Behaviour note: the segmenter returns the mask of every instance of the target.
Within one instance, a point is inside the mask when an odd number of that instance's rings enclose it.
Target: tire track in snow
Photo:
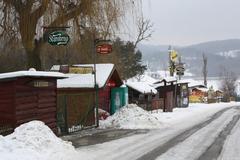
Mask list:
[[[211,146],[197,159],[200,160],[217,160],[217,159],[219,156],[221,152],[225,141],[227,137],[231,132],[235,125],[236,125],[240,118],[240,115],[235,115],[232,120],[222,131]],[[237,146],[232,146],[235,147]]]
[[[177,160],[175,159],[182,160],[195,160],[199,158],[207,149],[207,148],[213,144],[221,132],[225,129],[228,124],[230,124],[233,118],[236,114],[240,114],[235,111],[235,110],[231,110],[226,112],[220,117],[205,127],[201,129],[188,138],[184,141],[176,146],[172,148],[165,153],[156,159],[159,160]]]
[[[174,137],[162,145],[161,145],[144,155],[137,159],[138,160],[154,160],[158,157],[166,152],[170,149],[182,142],[184,141],[195,133],[201,129],[205,127],[212,122],[217,119],[224,113],[229,110],[234,109],[232,108],[226,108],[216,113],[209,119],[201,123],[190,128]]]

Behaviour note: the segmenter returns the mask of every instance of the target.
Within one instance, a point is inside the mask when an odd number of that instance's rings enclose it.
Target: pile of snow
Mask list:
[[[74,147],[68,142],[64,141],[57,137],[55,135],[43,122],[39,121],[33,121],[22,125],[15,129],[14,133],[10,135],[4,137],[0,135],[0,159],[9,160],[72,160],[77,157],[77,153]]]
[[[172,112],[163,112],[161,109],[150,112],[146,111],[134,104],[130,104],[122,108],[117,112],[113,115],[109,117],[105,120],[100,120],[100,128],[111,128],[134,129],[156,129],[171,128],[178,127],[182,128],[191,126],[201,122],[212,116],[215,113],[223,109],[234,106],[239,106],[240,103],[234,102],[229,103],[223,103],[205,104],[199,103],[191,104],[186,108],[174,108]]]
[[[100,121],[100,128],[107,128],[111,127],[115,128],[134,129],[151,129],[158,128],[163,125],[162,124],[162,123],[158,121],[158,119],[150,113],[146,111],[134,104],[130,104],[124,107],[123,107],[113,115],[107,118],[106,120]]]

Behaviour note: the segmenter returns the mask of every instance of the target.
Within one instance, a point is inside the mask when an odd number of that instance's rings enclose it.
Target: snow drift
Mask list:
[[[157,118],[141,108],[134,104],[130,104],[124,107],[123,107],[113,115],[109,117],[105,120],[101,120],[100,123],[100,128],[108,128],[113,127],[113,128],[132,129],[151,129],[158,128],[163,125],[162,124]]]
[[[39,121],[33,121],[22,125],[15,129],[14,133],[5,137],[0,136],[0,159],[7,160],[73,160],[77,153],[71,143],[64,141],[57,137],[55,135],[43,122]]]

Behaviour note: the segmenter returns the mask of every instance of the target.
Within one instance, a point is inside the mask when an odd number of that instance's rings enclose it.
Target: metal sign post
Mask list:
[[[111,42],[112,41],[108,40],[95,39],[95,37],[93,34],[93,41],[94,39],[93,46],[93,50],[94,64],[93,75],[94,73],[94,81],[95,95],[95,99],[96,115],[96,119],[97,127],[99,126],[99,122],[98,109],[99,105],[98,107],[98,91],[99,87],[97,83],[97,77],[96,72],[97,74],[96,65],[96,58],[97,54],[95,53],[104,54],[108,54],[112,52],[112,47]]]
[[[174,76],[175,64],[173,60],[172,59],[172,53],[173,51],[171,46],[170,45],[168,49],[169,59],[169,66],[170,76],[173,77]]]

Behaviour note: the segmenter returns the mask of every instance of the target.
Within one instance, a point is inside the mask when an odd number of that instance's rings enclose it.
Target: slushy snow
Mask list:
[[[4,137],[0,135],[0,160],[72,160],[77,157],[77,153],[74,147],[68,142],[64,141],[57,137],[55,135],[43,122],[39,121],[32,121],[22,125],[15,129],[14,133]]]

